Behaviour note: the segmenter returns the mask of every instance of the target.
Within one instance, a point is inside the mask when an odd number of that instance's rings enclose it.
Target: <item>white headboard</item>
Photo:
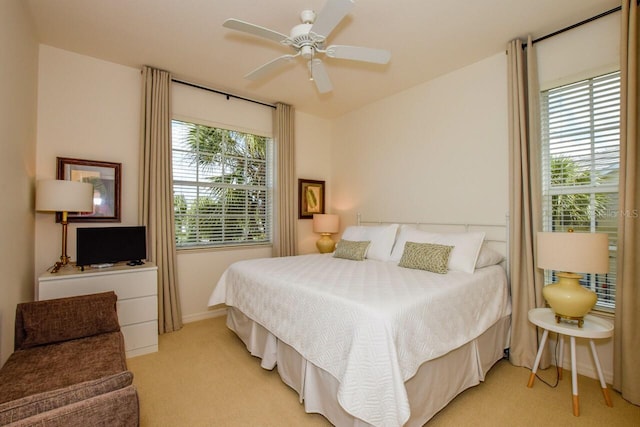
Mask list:
[[[434,222],[422,221],[410,222],[387,221],[363,219],[361,214],[357,213],[357,225],[401,224],[410,225],[421,230],[433,232],[461,232],[480,231],[485,232],[485,244],[495,250],[504,255],[505,259],[503,264],[507,273],[507,277],[510,277],[509,272],[509,264],[508,260],[509,254],[509,216],[505,214],[505,222],[500,224],[482,223],[456,223]]]

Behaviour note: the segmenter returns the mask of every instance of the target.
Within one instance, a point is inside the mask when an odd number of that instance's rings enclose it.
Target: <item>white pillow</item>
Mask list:
[[[391,260],[398,261],[401,259],[405,243],[409,241],[417,243],[433,243],[450,246],[454,246],[449,258],[449,270],[455,270],[469,273],[473,273],[475,268],[476,262],[485,236],[485,232],[444,233],[433,233],[420,230],[410,226],[402,226],[391,255]]]
[[[398,228],[398,224],[392,224],[380,226],[350,226],[346,228],[341,239],[355,241],[370,241],[371,243],[366,254],[366,258],[371,259],[385,261],[389,260]]]
[[[475,267],[477,269],[501,263],[504,259],[504,256],[495,250],[490,247],[485,243],[481,247]]]

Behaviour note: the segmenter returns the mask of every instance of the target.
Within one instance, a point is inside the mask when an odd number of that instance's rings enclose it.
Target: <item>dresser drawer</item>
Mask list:
[[[140,348],[156,346],[158,345],[158,331],[157,320],[148,322],[130,325],[122,327],[121,328],[125,341],[125,350],[128,352]]]
[[[74,272],[74,274],[62,274],[57,276],[48,273],[39,278],[38,300],[42,300],[110,291],[114,291],[120,300],[145,296],[157,295],[157,270],[155,266],[138,269],[132,268],[128,270],[118,269],[107,269],[89,272]]]
[[[121,326],[157,320],[157,298],[155,295],[145,297],[123,300],[119,300],[117,303],[117,309],[119,322]]]

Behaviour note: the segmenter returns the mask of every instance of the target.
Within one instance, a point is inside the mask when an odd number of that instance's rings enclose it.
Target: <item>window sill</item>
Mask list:
[[[615,312],[611,311],[604,311],[607,309],[604,309],[594,308],[589,314],[605,319],[612,321],[614,321],[615,317]]]
[[[178,255],[187,254],[199,253],[206,252],[223,252],[235,250],[255,250],[268,248],[272,248],[272,243],[266,243],[264,244],[244,245],[240,244],[236,245],[230,245],[214,247],[204,247],[182,248],[177,248],[176,250]]]

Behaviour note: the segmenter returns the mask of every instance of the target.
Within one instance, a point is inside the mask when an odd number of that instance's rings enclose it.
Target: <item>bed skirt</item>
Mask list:
[[[424,363],[419,368],[415,376],[405,382],[411,413],[410,417],[405,426],[422,426],[461,392],[483,381],[486,373],[495,363],[503,357],[504,349],[508,348],[510,328],[510,316],[506,316],[498,321],[478,338],[440,357]],[[371,425],[347,413],[337,401],[338,382],[331,374],[304,359],[295,349],[277,338],[265,328],[244,315],[241,311],[233,307],[228,307],[227,326],[238,335],[252,355],[261,358],[261,365],[264,369],[271,370],[276,367],[283,382],[295,390],[299,395],[306,412],[323,414],[333,425],[358,427]]]

